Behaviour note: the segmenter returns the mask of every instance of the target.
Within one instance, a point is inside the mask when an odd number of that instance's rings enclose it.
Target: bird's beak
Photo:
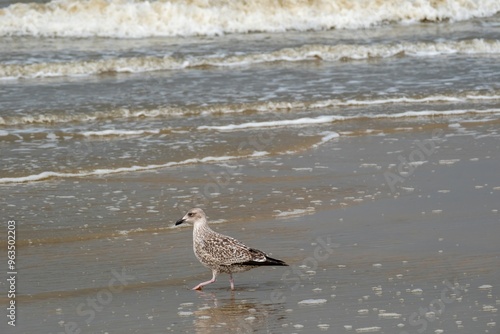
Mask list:
[[[182,218],[178,220],[177,220],[175,224],[175,226],[177,226],[185,222],[185,220],[186,219]]]

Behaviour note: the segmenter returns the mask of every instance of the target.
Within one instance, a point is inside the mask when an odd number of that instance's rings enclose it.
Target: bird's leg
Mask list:
[[[191,290],[201,290],[203,286],[213,283],[216,281],[217,273],[216,271],[212,271],[213,275],[212,279],[208,281],[204,282],[203,282],[199,284]]]
[[[232,273],[229,274],[230,278],[229,280],[230,282],[231,290],[234,290],[234,281],[232,275]]]

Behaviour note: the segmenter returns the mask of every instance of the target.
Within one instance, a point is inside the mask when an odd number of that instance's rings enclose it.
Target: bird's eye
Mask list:
[[[190,217],[192,217],[194,214],[191,212],[189,212],[188,215]]]

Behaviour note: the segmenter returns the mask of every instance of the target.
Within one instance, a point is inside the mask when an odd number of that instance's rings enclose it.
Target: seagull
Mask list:
[[[206,216],[203,210],[199,208],[193,208],[188,211],[184,217],[176,221],[175,226],[185,223],[189,223],[193,224],[193,250],[198,260],[206,267],[212,270],[213,279],[200,283],[191,290],[200,290],[205,286],[215,282],[217,277],[221,273],[229,273],[231,290],[234,290],[234,282],[232,274],[246,271],[261,266],[288,266],[284,261],[278,260],[270,257],[261,251],[247,246],[233,238],[214,231],[208,226]]]

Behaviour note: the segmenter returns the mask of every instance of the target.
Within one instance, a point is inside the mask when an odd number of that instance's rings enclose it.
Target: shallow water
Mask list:
[[[226,233],[289,263],[290,267],[258,269],[235,276],[236,291],[231,294],[226,274],[200,293],[188,289],[212,275],[195,260],[191,251],[191,227],[172,228],[174,221],[183,214],[180,207],[193,205],[211,179],[209,175],[229,175],[227,164],[178,167],[134,175],[109,176],[94,184],[69,179],[58,181],[58,196],[47,195],[43,212],[39,220],[65,225],[56,232],[45,224],[28,223],[27,217],[19,215],[24,243],[19,246],[23,264],[19,269],[19,320],[21,332],[32,332],[42,327],[49,332],[64,331],[63,325],[76,326],[87,332],[105,332],[113,329],[122,332],[216,332],[223,330],[246,332],[320,332],[324,330],[355,332],[411,333],[427,326],[427,331],[495,332],[499,299],[496,284],[499,280],[497,235],[499,231],[497,170],[498,162],[497,127],[480,125],[467,134],[458,126],[444,129],[434,151],[410,175],[396,174],[399,156],[408,157],[426,140],[432,138],[432,130],[381,135],[357,136],[334,140],[315,150],[269,160],[260,159],[241,160],[237,172],[202,202],[216,230]],[[50,193],[49,182],[12,187],[11,198],[27,198],[36,207],[36,193]],[[385,175],[390,172],[405,178],[396,184],[393,193]],[[164,189],[169,180],[177,180],[176,188]],[[64,188],[81,195],[66,198]],[[88,194],[103,193],[93,204]]]

